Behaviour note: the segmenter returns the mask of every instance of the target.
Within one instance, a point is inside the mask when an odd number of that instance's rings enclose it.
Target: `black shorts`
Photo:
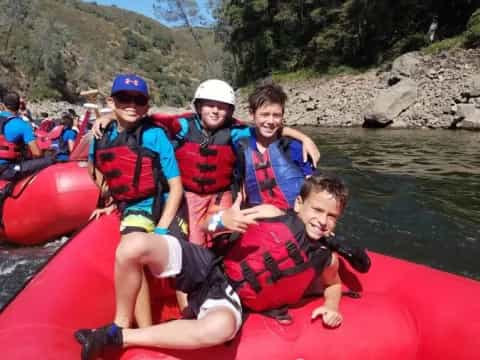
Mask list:
[[[197,318],[205,308],[205,305],[208,301],[213,302],[217,300],[219,304],[223,303],[236,310],[241,318],[241,307],[240,300],[228,281],[220,266],[221,258],[217,258],[211,251],[203,247],[187,241],[179,240],[182,250],[182,271],[176,277],[176,289],[187,293],[189,306],[185,311],[184,316],[188,318]]]

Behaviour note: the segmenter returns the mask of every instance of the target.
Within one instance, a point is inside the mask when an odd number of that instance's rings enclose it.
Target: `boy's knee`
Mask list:
[[[131,233],[126,235],[122,236],[120,243],[116,250],[116,260],[120,262],[126,261],[134,259],[142,259],[148,251],[148,240],[145,233]]]

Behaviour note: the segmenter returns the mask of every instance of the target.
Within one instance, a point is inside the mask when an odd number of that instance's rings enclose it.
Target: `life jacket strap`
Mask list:
[[[218,150],[209,148],[208,146],[201,146],[200,149],[200,155],[205,156],[214,156],[218,154]]]
[[[287,251],[289,256],[294,262],[297,266],[302,264],[305,262],[301,254],[300,250],[294,242],[290,241],[289,240],[286,244]]]
[[[194,177],[193,180],[194,181],[198,183],[199,185],[203,186],[207,185],[211,185],[215,184],[215,179],[208,178],[204,178]]]
[[[267,252],[263,254],[263,259],[265,266],[266,270],[267,268],[271,274],[271,278],[270,278],[272,282],[276,282],[282,277],[282,273],[277,263],[270,253],[268,252]]]
[[[104,162],[106,161],[110,161],[114,160],[115,156],[116,155],[112,152],[102,152],[99,156],[100,160]]]
[[[268,161],[262,161],[255,164],[255,168],[256,170],[260,170],[265,169],[270,167],[271,165],[270,161],[266,160]]]
[[[201,163],[200,164],[196,164],[197,168],[201,171],[199,172],[212,172],[216,170],[217,168],[217,166],[213,164]]]
[[[248,264],[244,261],[240,263],[241,271],[242,269],[242,274],[244,278],[250,285],[255,292],[258,293],[260,292],[262,288],[256,277],[255,273]]]
[[[273,178],[269,178],[260,182],[260,190],[263,191],[268,190],[272,190],[276,185],[277,184],[275,179]]]
[[[112,179],[120,177],[122,174],[120,170],[116,169],[112,170],[107,172],[106,171],[104,175],[106,179]]]

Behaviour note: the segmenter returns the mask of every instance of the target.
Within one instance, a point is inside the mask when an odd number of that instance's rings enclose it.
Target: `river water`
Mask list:
[[[351,197],[344,216],[337,227],[337,234],[368,249],[480,280],[480,132],[433,130],[373,130],[341,128],[302,128],[316,140],[322,154],[319,169],[334,172],[343,177],[350,189]],[[66,240],[62,239],[40,247],[20,248],[0,244],[0,310],[22,286]]]

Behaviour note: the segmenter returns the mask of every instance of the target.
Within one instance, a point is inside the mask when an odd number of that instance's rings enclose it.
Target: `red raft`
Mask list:
[[[354,274],[344,263],[341,277],[351,288],[363,291],[360,299],[343,297],[341,307],[345,320],[340,328],[333,330],[324,328],[320,321],[310,322],[311,310],[322,300],[316,299],[293,310],[294,322],[289,326],[282,326],[275,321],[259,315],[249,316],[241,332],[232,343],[202,350],[178,351],[155,349],[133,348],[111,358],[132,359],[286,359],[333,359],[337,360],[364,359],[420,360],[439,359],[480,359],[480,350],[477,339],[480,332],[480,286],[479,282],[389,257],[372,253],[372,269],[365,275]],[[71,334],[78,328],[99,326],[111,321],[114,313],[113,265],[115,248],[118,241],[118,219],[112,215],[93,222],[67,244],[9,305],[0,315],[0,348],[4,359],[79,359],[80,348]],[[161,299],[155,294],[154,307],[159,317]]]
[[[39,244],[69,233],[81,227],[87,222],[89,217],[96,206],[98,195],[98,189],[90,177],[87,170],[87,163],[83,161],[74,161],[52,165],[34,175],[26,178],[16,183],[10,196],[4,202],[2,219],[3,225],[0,231],[0,240],[26,245]],[[5,186],[8,182],[0,181],[0,186]]]

